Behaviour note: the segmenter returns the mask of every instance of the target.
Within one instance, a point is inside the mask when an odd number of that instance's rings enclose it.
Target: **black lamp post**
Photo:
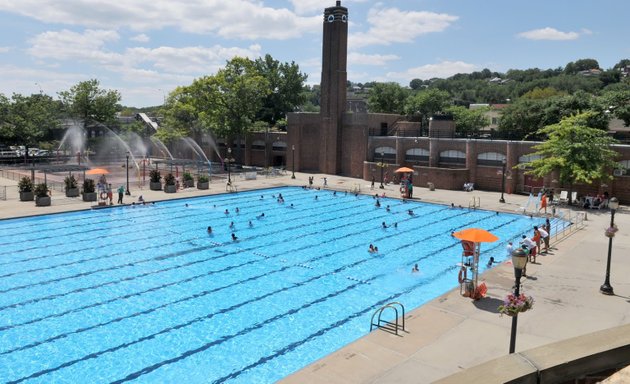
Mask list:
[[[517,298],[520,294],[520,280],[522,275],[522,271],[527,263],[527,256],[523,249],[519,248],[512,253],[512,262],[514,267],[515,283],[515,287],[514,294]],[[515,348],[516,336],[518,313],[517,313],[512,317],[511,332],[509,350],[510,354],[515,352]]]
[[[499,202],[501,203],[505,203],[504,195],[505,185],[505,179],[506,165],[506,161],[504,158],[502,161],[502,177],[501,196]]]
[[[293,179],[297,178],[295,176],[295,161],[294,163],[295,157],[295,147],[296,146],[292,145],[292,174],[291,178]]]
[[[604,284],[600,288],[600,293],[608,295],[613,295],[614,293],[613,288],[610,284],[610,274],[611,258],[612,244],[614,232],[609,235],[609,241],[607,261],[605,280]],[[610,227],[614,229],[614,218],[616,210],[619,206],[619,202],[616,197],[612,197],[609,202],[609,207],[611,211],[611,218]]]
[[[125,194],[129,196],[130,195],[131,195],[129,187],[129,152],[127,152],[126,155],[126,190]]]
[[[384,161],[384,152],[381,152],[381,158],[380,165],[379,165],[381,169],[381,176],[380,174],[381,182],[379,188],[382,189],[384,189],[383,179],[383,171],[385,166]]]
[[[232,159],[231,158],[231,148],[228,147],[227,149],[227,153],[228,153],[226,158],[225,161],[227,163],[228,177],[228,185],[231,185],[231,169],[230,164]]]

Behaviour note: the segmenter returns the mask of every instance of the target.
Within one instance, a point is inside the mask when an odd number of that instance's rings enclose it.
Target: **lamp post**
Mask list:
[[[610,272],[611,260],[612,244],[614,233],[613,231],[609,236],[609,241],[607,261],[605,280],[604,284],[600,288],[600,293],[608,295],[613,295],[614,293],[613,288],[610,284]],[[619,206],[619,202],[616,197],[612,197],[609,202],[609,207],[611,211],[611,218],[610,227],[614,229],[614,218],[616,210]]]
[[[502,162],[502,179],[501,192],[501,196],[499,202],[501,203],[505,203],[504,195],[505,185],[505,181],[506,163],[506,159],[503,159]]]
[[[230,164],[232,159],[231,158],[231,148],[228,147],[227,150],[227,156],[225,159],[226,164],[227,162],[228,178],[228,185],[231,185],[231,169]]]
[[[380,189],[384,189],[383,178],[383,171],[385,166],[384,161],[384,153],[383,151],[380,153],[381,157],[380,165],[381,170],[380,175],[381,182],[379,187]]]
[[[514,267],[515,283],[515,287],[514,294],[517,298],[520,294],[520,280],[522,275],[522,271],[525,266],[527,262],[527,254],[520,248],[512,252],[512,263]],[[518,313],[517,313],[512,317],[511,332],[509,350],[510,354],[515,352],[515,348],[516,336]]]
[[[126,190],[125,194],[129,196],[130,195],[131,195],[129,187],[129,153],[127,150],[126,157]]]
[[[295,161],[294,163],[295,157],[295,147],[296,146],[292,145],[292,174],[291,178],[293,179],[297,178],[295,176]]]

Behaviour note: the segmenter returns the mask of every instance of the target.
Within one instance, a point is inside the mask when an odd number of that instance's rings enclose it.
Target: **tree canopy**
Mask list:
[[[13,94],[10,100],[0,94],[0,140],[3,142],[10,142],[26,146],[26,147],[36,145],[38,141],[47,137],[51,131],[60,126],[60,104],[47,95],[43,94],[33,94],[29,96],[25,96],[18,94]]]
[[[66,111],[71,116],[77,118],[82,119],[85,125],[95,122],[111,125],[115,123],[116,112],[122,108],[119,104],[121,97],[119,92],[115,90],[107,90],[101,89],[99,81],[95,79],[80,82],[72,87],[70,90],[59,92],[59,95]]]

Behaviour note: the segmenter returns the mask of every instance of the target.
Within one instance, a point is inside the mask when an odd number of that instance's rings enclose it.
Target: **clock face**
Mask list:
[[[347,22],[347,17],[346,15],[342,15],[341,19],[343,23]]]
[[[334,19],[334,14],[333,16],[332,14],[328,16],[327,20],[330,24],[331,23],[333,22],[335,18]]]

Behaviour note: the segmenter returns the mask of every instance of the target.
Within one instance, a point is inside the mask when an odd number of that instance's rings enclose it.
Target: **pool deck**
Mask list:
[[[406,319],[406,331],[399,336],[377,330],[280,381],[284,384],[299,383],[345,384],[354,383],[429,383],[487,361],[507,354],[510,336],[511,318],[498,316],[496,308],[514,284],[513,269],[509,263],[503,263],[484,273],[481,278],[488,286],[487,298],[474,302],[461,296],[458,289],[451,291],[408,313]],[[608,296],[599,293],[599,287],[604,281],[609,240],[603,235],[610,222],[610,211],[589,210],[585,227],[554,243],[549,254],[539,256],[536,264],[529,264],[521,291],[536,299],[534,309],[518,317],[517,352],[597,331],[630,323],[630,264],[627,259],[630,254],[630,215],[627,207],[622,205],[615,215],[615,222],[620,229],[613,241],[611,272],[610,279],[616,295]],[[499,203],[499,193],[478,191],[468,193],[415,187],[413,197],[427,202],[467,206],[472,196],[480,198],[481,209],[515,213],[527,200],[527,196],[505,195],[506,203]],[[51,207],[35,207],[34,202],[19,202],[15,181],[0,178],[0,185],[7,186],[7,200],[0,200],[0,218],[7,218],[88,209],[95,203],[82,202],[79,198],[67,198],[61,193],[53,193]],[[125,196],[125,202],[136,201],[141,194],[147,202],[225,193],[225,181],[214,181],[208,190],[185,189],[174,194],[132,188],[132,196]],[[239,191],[291,185],[306,185],[309,176],[315,176],[315,186],[321,187],[325,175],[296,173],[296,179],[291,179],[290,172],[284,176],[251,180],[236,179],[235,184]],[[381,189],[370,190],[370,182],[335,176],[327,176],[329,189],[352,190],[359,186],[363,194],[383,193]],[[383,191],[390,197],[398,197],[398,186],[389,184]],[[620,383],[625,379],[612,377],[607,383]],[[454,263],[459,261],[459,255],[453,255]],[[534,217],[533,225],[542,219]]]

